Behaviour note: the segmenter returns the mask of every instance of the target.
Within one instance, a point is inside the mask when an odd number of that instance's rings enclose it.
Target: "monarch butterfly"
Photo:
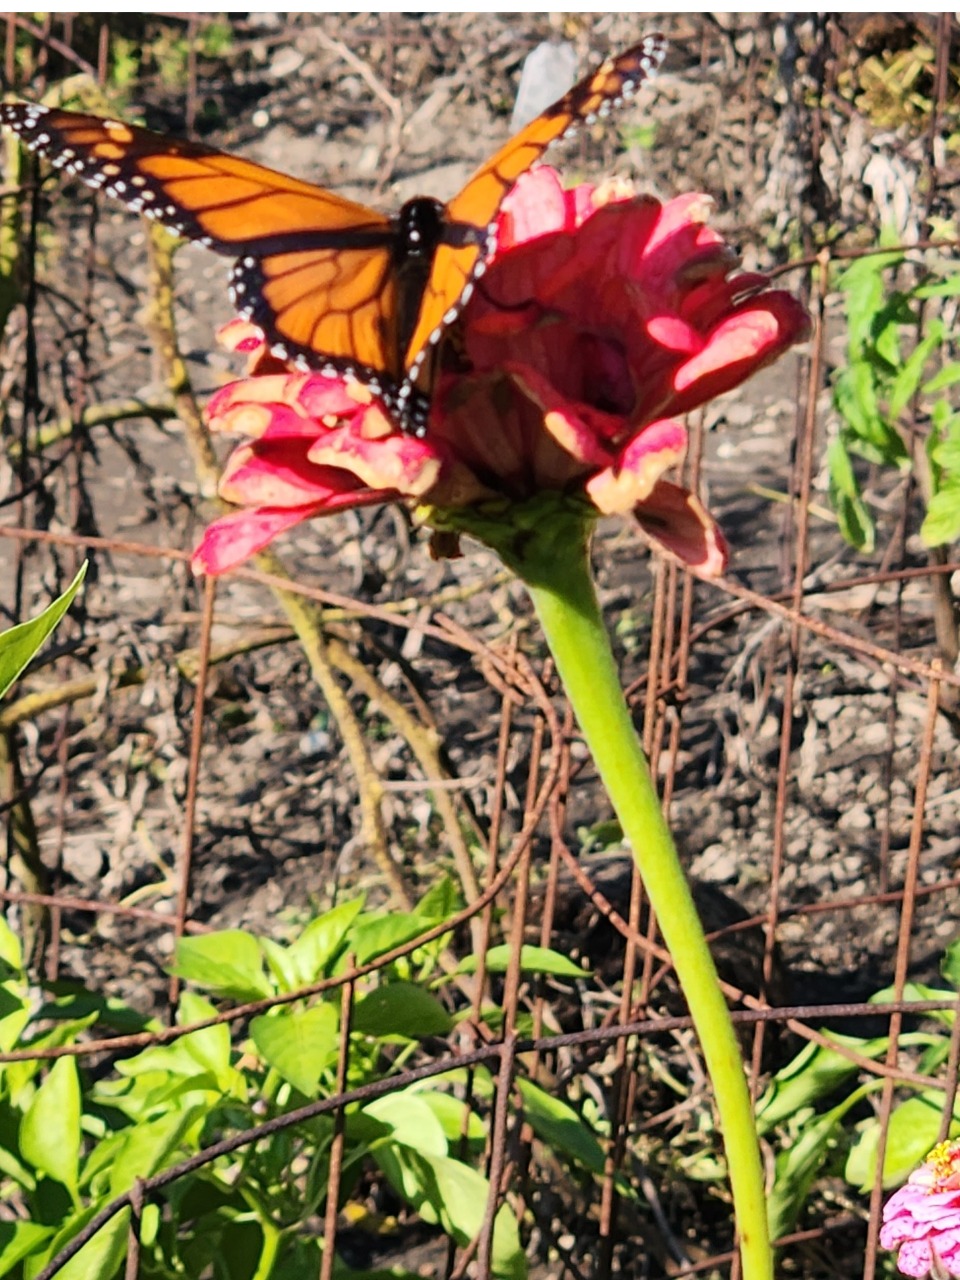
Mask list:
[[[393,218],[306,182],[192,142],[174,139],[114,120],[27,103],[0,103],[0,121],[56,167],[121,200],[131,210],[158,220],[176,233],[236,259],[229,289],[239,313],[261,327],[275,355],[329,375],[352,373],[381,397],[407,430],[423,432],[429,405],[429,373],[424,364],[465,305],[493,247],[495,217],[516,180],[541,157],[549,145],[583,123],[608,114],[658,68],[667,50],[663,36],[654,33],[615,58],[609,59],[514,136],[475,172],[462,191],[445,204],[428,196],[408,200]]]

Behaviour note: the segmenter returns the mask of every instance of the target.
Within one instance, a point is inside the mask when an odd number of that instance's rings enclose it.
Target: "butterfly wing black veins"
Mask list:
[[[611,113],[659,68],[667,50],[663,36],[654,33],[618,56],[610,58],[515,135],[475,172],[462,191],[445,204],[429,197],[416,197],[391,218],[322,188],[226,153],[113,120],[26,102],[0,103],[0,121],[52,166],[121,201],[129,209],[161,223],[175,233],[235,259],[230,294],[240,314],[260,326],[273,353],[305,369],[356,377],[378,395],[406,430],[423,434],[429,413],[432,355],[463,309],[496,247],[496,223],[501,204],[516,182],[554,142]]]

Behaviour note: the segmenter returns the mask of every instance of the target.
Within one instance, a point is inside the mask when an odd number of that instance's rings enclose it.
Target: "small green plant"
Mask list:
[[[843,536],[858,549],[872,551],[875,541],[875,524],[854,469],[853,456],[904,472],[914,467],[927,512],[921,533],[928,546],[940,545],[960,537],[960,414],[954,408],[960,367],[956,358],[957,332],[930,308],[935,301],[960,298],[960,272],[930,272],[922,282],[908,289],[888,289],[886,274],[905,260],[902,251],[892,251],[864,257],[845,270],[838,283],[844,298],[848,337],[848,359],[834,381],[834,402],[842,423],[828,454],[831,494]]]
[[[31,1280],[93,1216],[136,1184],[227,1138],[337,1093],[342,1034],[339,985],[327,991],[269,1008],[249,1021],[245,1043],[233,1045],[227,1024],[201,1026],[170,1043],[155,1043],[88,1076],[73,1056],[58,1058],[49,1069],[38,1059],[0,1065],[0,1196],[18,1212],[0,1227],[0,1275]],[[330,1112],[298,1120],[179,1177],[145,1204],[139,1223],[142,1274],[158,1278],[209,1275],[231,1280],[316,1277],[322,1253],[321,1221],[327,1194],[335,1120]],[[339,1205],[361,1200],[372,1168],[420,1218],[466,1247],[479,1233],[491,1188],[480,1169],[487,1131],[486,1116],[456,1095],[467,1074],[457,1069],[346,1105]],[[443,923],[456,907],[452,885],[444,880],[409,913],[366,910],[363,897],[347,901],[312,921],[287,946],[237,929],[181,939],[173,969],[187,984],[176,1015],[181,1026],[215,1019],[215,1000],[270,1001],[375,960]],[[450,939],[442,934],[358,982],[352,1010],[344,1086],[349,1092],[399,1075],[415,1061],[423,1038],[448,1036],[456,1020],[438,994],[454,977],[438,963]],[[34,1009],[16,938],[0,921],[0,1051],[78,1046],[93,1023],[122,1032],[161,1030],[155,1021],[82,990],[59,993]],[[517,1082],[524,1117],[539,1140],[581,1174],[602,1174],[605,1152],[591,1129],[569,1105],[527,1080]],[[123,1268],[132,1210],[124,1206],[80,1250],[60,1274],[111,1280]],[[518,1221],[509,1204],[501,1205],[494,1224],[492,1275],[519,1280],[527,1273]],[[541,948],[524,948],[524,969],[582,979],[584,973],[564,957]],[[489,1069],[474,1067],[471,1097],[484,1111],[496,1088]],[[488,970],[505,967],[507,957],[492,949]],[[472,956],[455,972],[472,972]]]
[[[861,1038],[828,1032],[827,1037],[836,1049],[809,1042],[788,1065],[776,1073],[757,1108],[759,1132],[777,1136],[776,1178],[768,1202],[772,1237],[776,1238],[794,1230],[815,1179],[828,1167],[860,1192],[869,1193],[875,1179],[881,1124],[877,1113],[861,1114],[882,1087],[885,1078],[878,1076],[862,1082],[860,1068],[849,1054],[878,1061],[886,1057],[890,1037]],[[946,1100],[945,1088],[911,1088],[905,1085],[887,1123],[882,1182],[886,1188],[898,1186],[938,1141]],[[914,1071],[930,1077],[943,1068],[949,1055],[954,1010],[927,1012],[923,1017],[941,1025],[940,1029],[905,1032],[898,1037],[898,1049],[915,1053]],[[960,985],[960,940],[949,947],[941,970],[951,987],[942,989],[911,983],[905,986],[902,999],[909,1002],[938,1001],[955,1003]],[[954,1100],[950,1136],[960,1133],[960,1102]],[[871,1003],[883,1004],[896,998],[890,988],[876,992]]]

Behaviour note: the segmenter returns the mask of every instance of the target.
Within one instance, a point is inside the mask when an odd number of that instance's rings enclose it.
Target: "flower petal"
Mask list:
[[[678,368],[674,378],[676,397],[672,412],[687,412],[713,397],[731,389],[777,358],[791,345],[804,339],[809,331],[809,319],[806,312],[792,296],[784,292],[772,292],[743,305],[714,328],[700,352]]]
[[[393,435],[385,439],[367,440],[353,430],[343,429],[318,438],[307,452],[309,463],[319,467],[342,468],[350,472],[368,488],[384,490],[420,498],[438,482],[442,464],[437,448],[426,440],[407,435]]]
[[[647,541],[671,552],[690,565],[717,577],[724,571],[728,560],[728,548],[725,538],[716,523],[697,498],[686,490],[667,481],[659,481],[649,498],[635,510],[635,517]]]
[[[625,514],[647,500],[665,471],[684,460],[687,444],[687,431],[681,424],[670,418],[649,425],[625,447],[614,466],[608,467],[592,476],[585,485],[586,491],[596,507],[605,514]]]
[[[265,547],[279,534],[320,512],[318,507],[306,506],[279,509],[259,508],[232,513],[215,520],[206,528],[201,541],[192,556],[191,567],[195,574],[220,574],[239,565]]]

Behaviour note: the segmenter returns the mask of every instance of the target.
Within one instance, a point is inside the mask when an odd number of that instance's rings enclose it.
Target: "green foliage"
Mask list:
[[[867,1039],[824,1032],[833,1047],[809,1043],[773,1077],[756,1110],[759,1133],[776,1137],[775,1183],[768,1198],[771,1234],[775,1239],[794,1230],[814,1180],[826,1170],[841,1175],[861,1192],[869,1192],[875,1180],[881,1125],[875,1110],[863,1115],[865,1105],[883,1085],[882,1077],[860,1083],[861,1069],[849,1054],[879,1062],[888,1053],[889,1037]],[[937,1142],[946,1103],[945,1091],[933,1088],[910,1090],[905,1086],[889,1118],[883,1168],[884,1187],[898,1186]],[[954,1016],[952,1009],[922,1015],[927,1019],[941,1024],[942,1030],[903,1033],[898,1038],[899,1049],[917,1054],[916,1072],[931,1077],[947,1058]],[[907,984],[902,997],[906,1001],[956,1001],[956,990]],[[960,940],[948,950],[942,971],[955,988],[960,986]],[[950,1135],[960,1133],[960,1101],[955,1102]],[[871,997],[874,1004],[894,1000],[893,990],[885,989]]]
[[[226,1023],[216,1023],[217,1000],[268,1001],[326,981],[352,961],[373,962],[447,919],[458,904],[450,882],[443,881],[409,913],[368,910],[362,897],[341,904],[308,924],[286,945],[237,929],[181,939],[172,968],[188,985],[181,997],[176,1021],[195,1029],[174,1040],[115,1057],[111,1071],[90,1076],[72,1055],[47,1065],[33,1060],[0,1066],[0,1196],[16,1209],[16,1220],[0,1224],[0,1275],[29,1280],[98,1212],[137,1181],[177,1165],[215,1142],[336,1094],[342,1032],[339,986],[274,1005],[250,1019],[238,1045]],[[140,1228],[143,1273],[158,1280],[207,1275],[232,1279],[316,1276],[323,1248],[311,1224],[324,1212],[334,1123],[332,1113],[301,1120],[179,1178],[149,1198]],[[458,1096],[468,1073],[453,1071],[344,1108],[343,1204],[357,1193],[373,1165],[408,1207],[464,1247],[481,1228],[491,1189],[482,1169],[495,1082],[482,1066],[472,1071],[470,1101]],[[354,1090],[401,1071],[426,1036],[446,1036],[454,1027],[453,1015],[437,994],[450,979],[440,964],[443,936],[385,965],[357,984],[350,1025],[346,1088]],[[0,920],[0,1050],[76,1045],[95,1022],[128,1030],[159,1029],[123,1006],[80,990],[33,1008],[16,938]],[[604,1153],[596,1134],[569,1103],[521,1079],[518,1102],[537,1139],[580,1176],[602,1174]],[[111,1280],[122,1274],[130,1217],[126,1210],[100,1229],[61,1274]],[[504,1203],[495,1220],[491,1273],[506,1280],[524,1280],[526,1265],[516,1214]],[[585,972],[547,948],[524,948],[523,970],[581,979]],[[492,969],[504,968],[509,956],[496,949]]]
[[[960,536],[960,414],[954,410],[960,364],[951,358],[958,338],[932,310],[937,301],[960,295],[960,274],[933,274],[910,290],[889,290],[885,274],[905,259],[901,251],[873,254],[851,264],[838,282],[844,297],[848,336],[848,361],[834,381],[834,401],[842,426],[828,453],[831,497],[843,537],[858,549],[870,552],[875,544],[875,523],[861,492],[853,457],[905,473],[916,465],[928,509],[920,534],[929,547],[951,542]],[[925,454],[908,452],[905,423],[908,412],[921,429],[928,422]]]
[[[72,602],[86,573],[86,561],[66,591],[35,618],[0,633],[0,699],[4,695],[36,654],[62,618]]]

